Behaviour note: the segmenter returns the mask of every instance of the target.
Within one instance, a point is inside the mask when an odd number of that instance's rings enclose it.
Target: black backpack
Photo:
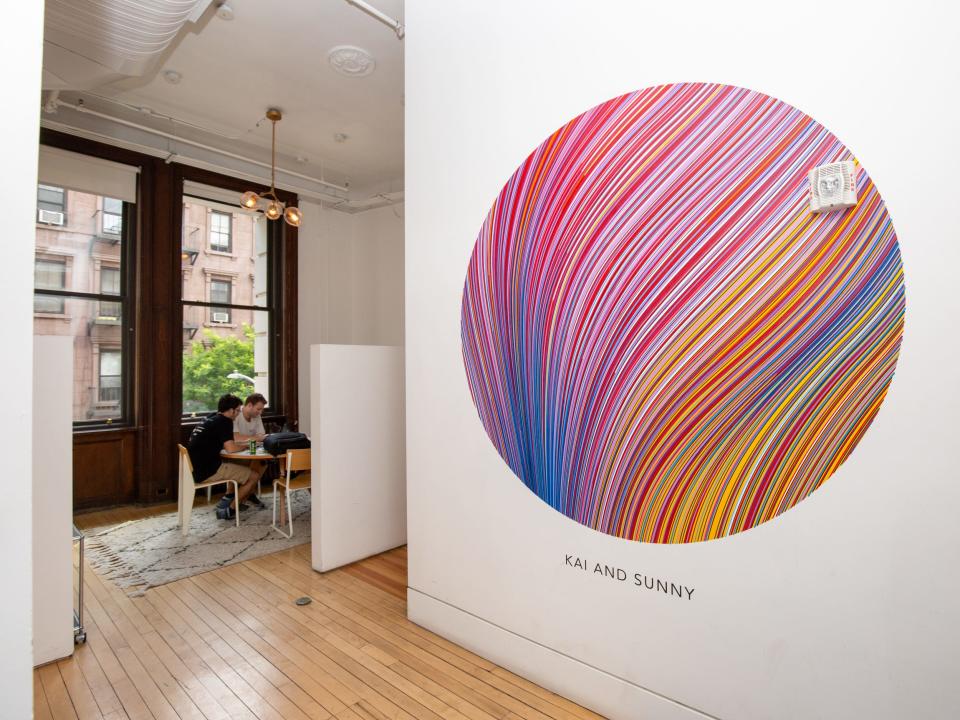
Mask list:
[[[270,434],[265,437],[263,441],[263,446],[266,451],[272,455],[277,456],[285,454],[287,450],[296,449],[307,449],[311,447],[310,441],[305,434],[297,432],[280,432]]]

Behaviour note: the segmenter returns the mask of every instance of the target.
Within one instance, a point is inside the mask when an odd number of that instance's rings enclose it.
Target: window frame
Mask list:
[[[47,291],[64,292],[66,289],[68,266],[68,262],[66,258],[60,259],[55,259],[48,257],[35,257],[34,262],[34,316],[66,316],[66,298],[58,295],[51,296],[46,293],[39,294],[39,297],[47,299],[53,298],[59,302],[59,309],[37,309],[37,272],[39,263],[45,263],[49,265],[63,266],[60,275],[62,281],[60,287],[45,287],[39,289]]]
[[[37,182],[37,201],[36,203],[38,211],[41,209],[48,210],[52,212],[59,212],[64,215],[64,225],[66,224],[67,206],[67,189],[63,187]],[[55,190],[61,192],[61,202],[56,209],[51,210],[48,208],[41,207],[40,192],[41,188],[49,190]],[[49,203],[46,201],[41,201],[50,205],[57,205],[54,203]],[[39,212],[38,214],[38,223],[39,221]]]
[[[120,316],[118,323],[121,329],[119,351],[121,355],[121,396],[118,415],[114,416],[84,419],[72,419],[74,433],[101,429],[126,428],[134,425],[134,385],[133,368],[135,314],[132,294],[135,278],[135,252],[137,204],[123,201],[123,210],[121,232],[117,237],[120,241],[120,295],[70,290],[65,287],[61,290],[38,288],[34,279],[33,297],[50,297],[61,298],[65,306],[67,300],[72,299],[96,303],[94,310],[99,314],[101,303],[106,302],[120,304]],[[99,357],[96,372],[98,381],[97,398],[99,398]],[[35,261],[57,262],[45,257],[35,258]],[[65,267],[69,271],[69,259],[65,258]],[[101,281],[98,277],[98,289]]]
[[[208,251],[229,254],[233,252],[233,218],[232,214],[214,209],[210,209],[208,216]],[[214,230],[214,217],[222,218],[226,218],[227,228],[226,233],[221,230]],[[218,246],[214,247],[213,237],[215,233],[219,236],[223,236],[225,234],[227,239],[225,248]]]
[[[121,267],[101,263],[99,270],[99,282],[100,294],[105,296],[122,297],[122,272]],[[111,318],[119,321],[123,316],[123,311],[122,304],[118,301],[100,301],[98,307],[98,318]],[[107,273],[116,273],[118,290],[117,293],[109,292],[104,289],[104,278]],[[119,314],[108,314],[104,312],[104,306],[116,306]]]
[[[97,405],[104,405],[115,402],[120,406],[123,404],[123,389],[124,385],[123,376],[123,353],[122,348],[107,347],[107,348],[100,347],[98,352],[97,385]],[[103,399],[103,392],[104,388],[103,377],[116,377],[120,379],[119,394],[120,397],[116,401]],[[104,355],[119,354],[120,366],[120,374],[104,376],[103,371]]]
[[[100,225],[101,233],[111,238],[115,238],[122,237],[123,227],[123,201],[116,198],[110,198],[102,195],[101,202],[101,214]],[[107,229],[107,224],[106,220],[108,216],[113,217],[117,217],[120,225],[119,233]],[[120,214],[107,209],[107,201],[115,201],[120,203]]]
[[[223,304],[210,302],[210,287],[214,280],[234,282],[222,276],[218,278],[216,270],[210,270],[210,278],[207,282],[207,301],[189,300],[184,297],[185,282],[180,281],[181,326],[185,308],[191,307],[208,308],[207,319],[211,323],[213,309],[230,311],[230,324],[233,324],[233,309],[267,313],[267,346],[269,371],[267,396],[270,402],[271,414],[265,420],[275,416],[286,418],[291,411],[281,399],[283,388],[280,377],[281,368],[277,365],[281,352],[280,346],[281,341],[277,317],[282,308],[285,289],[284,284],[285,280],[280,270],[282,261],[279,254],[285,252],[284,246],[286,229],[282,221],[270,221],[263,217],[266,224],[267,261],[266,266],[267,284],[266,301],[264,305]],[[181,212],[184,204],[192,200],[208,203],[224,204],[222,200],[188,193],[181,190],[180,202]],[[200,411],[184,412],[182,404],[182,390],[181,386],[181,422],[186,426],[200,419]],[[231,250],[232,245],[233,215],[229,213],[211,208],[210,213],[217,212],[231,216]],[[182,255],[184,250],[184,238],[181,231],[179,247]],[[227,325],[217,322],[214,327]],[[233,297],[233,290],[231,286],[231,301]],[[184,226],[181,218],[180,227]]]
[[[233,282],[229,279],[212,277],[209,281],[208,286],[208,300],[211,304],[208,320],[210,324],[217,325],[232,325],[233,291]],[[214,284],[226,287],[227,302],[222,302],[213,298]],[[214,319],[214,313],[226,312],[228,318],[224,321],[219,321]]]
[[[177,457],[171,449],[185,440],[200,418],[183,417],[181,402],[181,377],[184,335],[181,305],[183,190],[185,181],[229,191],[219,199],[232,207],[227,195],[238,197],[248,189],[262,194],[270,189],[269,185],[181,163],[48,128],[40,128],[40,144],[129,166],[137,170],[136,214],[127,220],[126,231],[135,241],[128,244],[124,277],[128,279],[124,327],[136,328],[123,362],[135,372],[126,388],[132,390],[133,402],[127,404],[134,421],[130,426],[102,426],[75,430],[74,443],[78,453],[110,454],[110,471],[85,461],[77,467],[74,477],[74,502],[78,509],[127,502],[168,502],[177,495]],[[298,388],[298,229],[287,225],[273,235],[271,286],[275,298],[273,324],[267,341],[271,359],[270,408],[264,414],[264,422],[296,422],[300,416]],[[289,205],[298,205],[298,194],[278,188],[278,197]],[[114,469],[113,455],[122,445],[122,468]],[[67,212],[72,213],[72,199],[68,191]],[[195,250],[206,252],[202,239]]]

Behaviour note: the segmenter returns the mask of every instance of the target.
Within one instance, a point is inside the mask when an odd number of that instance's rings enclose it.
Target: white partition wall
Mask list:
[[[920,2],[891,12],[867,1],[786,8],[765,2],[689,3],[570,2],[530,3],[493,0],[477,7],[440,1],[408,3],[406,11],[406,344],[410,618],[521,674],[613,718],[838,719],[955,718],[960,707],[960,575],[955,568],[960,552],[960,431],[960,321],[956,277],[960,259],[955,198],[960,103],[953,87],[960,56],[954,35],[960,18],[956,6]],[[756,90],[787,102],[824,124],[854,152],[882,193],[898,234],[906,287],[906,321],[896,374],[872,426],[829,482],[793,509],[751,530],[708,542],[665,544],[624,540],[580,525],[538,499],[502,460],[478,417],[465,373],[461,331],[461,297],[474,243],[495,198],[522,161],[555,130],[598,103],[641,88],[681,81],[717,82]],[[677,583],[694,591],[683,599],[592,571],[596,564]]]
[[[73,650],[73,610],[72,513],[73,509],[72,448],[73,336],[38,336],[34,338],[33,417],[34,436],[33,459],[33,555],[35,571],[33,579],[34,666],[69,656]]]
[[[406,499],[403,418],[403,350],[399,347],[347,345],[313,345],[310,356],[311,388],[312,500],[312,563],[315,570],[326,571],[406,543]]]
[[[8,141],[4,149],[4,172],[0,181],[3,196],[10,204],[5,226],[4,275],[0,290],[4,311],[4,339],[7,351],[0,355],[0,371],[5,379],[6,411],[0,415],[0,432],[7,447],[15,448],[4,467],[9,478],[4,500],[12,510],[0,529],[0,544],[5,548],[3,622],[0,628],[0,695],[3,699],[2,714],[14,718],[30,718],[32,711],[32,550],[30,542],[32,535],[32,363],[34,258],[36,219],[37,137],[39,131],[43,20],[43,3],[26,3],[7,7],[4,42],[0,45],[0,57],[5,67],[17,69],[7,77],[7,94],[17,102],[5,104],[4,129]]]

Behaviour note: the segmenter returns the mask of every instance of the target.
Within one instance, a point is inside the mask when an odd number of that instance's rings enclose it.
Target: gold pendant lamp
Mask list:
[[[275,108],[269,108],[266,113],[266,117],[272,124],[271,171],[271,177],[270,190],[264,193],[262,197],[253,191],[248,191],[242,194],[240,203],[243,208],[253,210],[258,208],[261,200],[267,201],[263,213],[269,220],[277,220],[282,216],[286,223],[294,227],[300,227],[302,220],[302,212],[295,206],[288,206],[277,197],[275,189],[276,154],[276,125],[282,118],[282,112]]]

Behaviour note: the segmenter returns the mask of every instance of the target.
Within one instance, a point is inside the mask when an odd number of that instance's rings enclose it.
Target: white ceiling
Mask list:
[[[344,0],[228,0],[235,17],[230,22],[217,18],[212,5],[196,24],[188,25],[169,51],[145,77],[121,79],[99,87],[60,91],[62,100],[72,105],[81,97],[85,108],[262,161],[269,161],[270,123],[262,119],[268,106],[282,109],[285,118],[278,124],[279,165],[300,174],[350,186],[350,199],[403,190],[403,40],[390,28]],[[363,78],[343,77],[330,66],[326,53],[337,45],[355,45],[369,52],[377,63],[373,73]],[[403,0],[369,0],[378,10],[403,22]],[[54,115],[44,116],[54,124],[84,126],[66,104]],[[174,86],[163,79],[164,71],[178,71],[183,78]],[[153,114],[122,106],[105,98],[152,110]],[[170,152],[188,152],[170,140]],[[349,137],[344,143],[333,139],[339,132]],[[103,122],[103,118],[87,115],[85,120]],[[175,123],[159,115],[173,116]]]

